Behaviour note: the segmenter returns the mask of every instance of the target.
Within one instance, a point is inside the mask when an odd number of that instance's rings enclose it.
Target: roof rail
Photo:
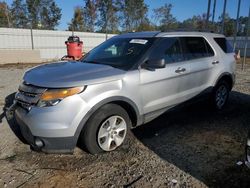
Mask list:
[[[203,32],[216,33],[214,30],[200,29],[186,28],[179,28],[175,29],[170,29],[165,32],[188,32],[186,31],[193,32]]]

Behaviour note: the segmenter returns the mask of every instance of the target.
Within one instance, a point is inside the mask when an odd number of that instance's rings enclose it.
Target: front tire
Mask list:
[[[92,154],[97,154],[99,153],[112,151],[116,149],[121,146],[124,141],[129,130],[128,130],[131,126],[131,121],[126,111],[121,106],[114,104],[106,104],[96,111],[90,118],[84,127],[79,138],[79,143],[82,148]]]

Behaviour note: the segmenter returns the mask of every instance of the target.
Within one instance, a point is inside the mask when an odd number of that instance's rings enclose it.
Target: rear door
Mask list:
[[[149,59],[157,59],[164,58],[167,64],[165,68],[157,69],[153,70],[141,69],[140,72],[140,90],[141,94],[144,113],[148,113],[151,112],[168,107],[171,107],[186,100],[187,91],[189,86],[189,76],[190,68],[188,63],[184,59],[181,44],[179,38],[175,37],[167,37],[163,39],[159,43],[154,49],[149,56]]]
[[[211,82],[211,78],[213,77],[213,72],[216,68],[216,66],[220,63],[219,61],[219,57],[215,56],[214,50],[212,48],[205,38],[200,36],[195,37],[191,36],[193,37],[181,37],[180,39],[184,49],[184,56],[188,62],[190,66],[190,73],[188,77],[189,81],[190,79],[189,86],[189,94],[188,98],[191,98],[195,96],[205,90],[209,87]]]

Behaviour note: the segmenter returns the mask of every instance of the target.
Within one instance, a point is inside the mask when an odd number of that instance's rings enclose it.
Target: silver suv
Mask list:
[[[118,35],[108,40],[92,50],[79,62],[60,62],[38,66],[26,72],[15,98],[15,117],[20,127],[23,136],[33,149],[49,153],[61,152],[72,152],[77,144],[92,154],[114,150],[123,143],[129,130],[152,120],[177,105],[204,93],[210,93],[211,102],[218,110],[222,109],[225,105],[235,80],[235,60],[233,51],[223,35],[211,33],[193,32],[141,32]]]

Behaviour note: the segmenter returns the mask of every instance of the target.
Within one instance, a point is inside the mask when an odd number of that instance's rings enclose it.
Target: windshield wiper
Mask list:
[[[89,63],[92,64],[99,64],[106,65],[116,68],[118,68],[116,65],[108,62],[104,62],[90,61],[84,60],[83,62]]]
[[[102,64],[102,63],[95,61],[93,61],[83,60],[83,62],[94,64]]]

